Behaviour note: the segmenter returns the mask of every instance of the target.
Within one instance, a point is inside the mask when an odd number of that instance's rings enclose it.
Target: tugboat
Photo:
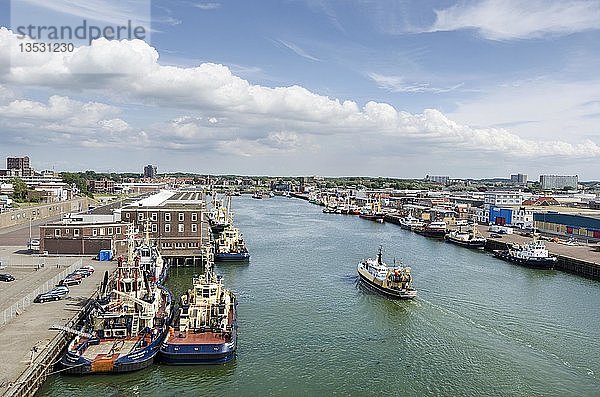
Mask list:
[[[433,221],[423,226],[414,228],[414,231],[419,234],[429,237],[444,238],[446,231],[446,223],[442,221]]]
[[[424,227],[425,223],[419,219],[414,217],[410,214],[405,217],[399,219],[399,224],[402,229],[409,230],[413,230],[419,227]]]
[[[377,260],[370,258],[366,259],[359,263],[357,269],[360,281],[368,287],[388,297],[399,299],[411,299],[415,297],[417,292],[412,285],[411,267],[396,266],[392,267],[386,265],[382,259],[382,248],[380,245]]]
[[[238,228],[231,226],[226,227],[215,242],[215,262],[232,261],[247,261],[250,259],[250,255],[247,249],[242,236],[239,232]]]
[[[524,245],[513,244],[508,250],[495,250],[493,255],[498,258],[526,266],[539,269],[553,269],[555,264],[557,261],[557,257],[550,255],[544,244],[541,240],[535,239]]]
[[[181,305],[178,315],[169,331],[169,335],[161,345],[160,352],[161,361],[167,364],[179,365],[190,364],[220,364],[231,360],[235,357],[237,332],[236,298],[233,293],[223,287],[221,276],[217,276],[211,271],[207,271],[203,276],[193,275],[193,288],[181,297]]]
[[[143,369],[152,364],[167,333],[172,316],[171,301],[171,292],[158,282],[164,278],[164,274],[156,275],[155,262],[141,264],[140,255],[133,258],[133,250],[130,243],[129,261],[125,262],[123,258],[119,256],[116,276],[110,281],[107,272],[101,287],[99,298],[94,301],[92,308],[81,330],[66,330],[76,335],[69,345],[60,363],[67,373],[76,374],[127,372]]]
[[[223,205],[223,201],[217,198],[216,193],[213,193],[212,208],[208,218],[211,229],[214,233],[220,233],[227,227],[231,224],[231,217],[230,213],[231,201],[231,196],[227,196],[227,201],[226,205]]]
[[[461,227],[457,230],[450,231],[445,237],[446,241],[455,244],[465,247],[470,248],[482,249],[486,246],[487,239],[478,233],[477,226],[473,225],[472,229],[468,231],[462,231]]]

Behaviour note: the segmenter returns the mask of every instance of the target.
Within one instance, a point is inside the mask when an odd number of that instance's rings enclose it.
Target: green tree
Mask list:
[[[27,194],[28,190],[27,186],[23,180],[20,178],[16,177],[11,179],[11,182],[13,186],[13,199],[18,202],[23,202],[27,200]]]

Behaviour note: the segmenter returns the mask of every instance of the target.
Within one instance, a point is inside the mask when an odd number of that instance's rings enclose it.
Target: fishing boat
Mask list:
[[[160,347],[160,357],[162,362],[174,365],[197,364],[215,364],[224,363],[234,358],[237,344],[237,317],[236,313],[237,305],[235,295],[223,287],[222,276],[216,276],[212,271],[208,271],[203,275],[194,275],[192,289],[188,290],[181,298],[179,313],[176,317],[167,337]]]
[[[66,352],[59,362],[67,373],[76,374],[127,372],[143,369],[152,364],[167,333],[172,316],[171,299],[171,292],[158,281],[164,280],[164,267],[158,275],[158,267],[151,250],[146,251],[152,261],[142,264],[140,255],[133,256],[131,249],[127,262],[119,256],[116,274],[110,280],[107,272],[101,286],[98,298],[93,301],[92,307],[80,330],[66,330],[75,336],[69,344]]]
[[[412,285],[412,281],[411,268],[403,266],[389,266],[384,263],[382,259],[382,247],[380,247],[376,259],[368,258],[359,263],[357,269],[360,281],[366,286],[388,297],[399,299],[411,299],[415,297],[417,292]]]
[[[409,230],[413,230],[419,227],[424,227],[425,223],[419,219],[414,217],[410,214],[405,217],[399,219],[399,224],[402,229]]]
[[[361,211],[359,215],[360,218],[382,223],[384,222],[385,213],[382,210],[381,206],[381,202],[379,200],[370,203],[366,206]]]
[[[471,230],[463,231],[461,226],[456,230],[451,231],[445,235],[445,238],[448,242],[459,245],[464,247],[471,248],[483,249],[486,245],[487,239],[479,233],[476,225],[473,225]]]
[[[495,250],[494,255],[498,258],[515,263],[534,268],[543,269],[553,269],[555,264],[557,261],[557,257],[550,254],[541,240],[533,239],[533,240],[524,245],[514,244],[507,250]]]
[[[417,233],[428,237],[443,238],[445,237],[447,224],[445,222],[441,221],[434,221],[419,227],[412,229]]]
[[[223,230],[223,231],[215,242],[215,261],[219,262],[228,261],[247,261],[250,259],[250,255],[246,247],[243,237],[237,227],[229,226]]]

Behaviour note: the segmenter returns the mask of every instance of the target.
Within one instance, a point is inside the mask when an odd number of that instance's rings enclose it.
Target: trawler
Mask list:
[[[160,283],[165,277],[165,271],[157,251],[144,244],[135,251],[139,254],[134,257],[131,242],[128,261],[119,256],[116,273],[111,280],[106,272],[99,293],[99,297],[94,302],[81,330],[68,330],[76,336],[69,344],[66,352],[59,362],[67,373],[78,374],[124,372],[139,370],[147,367],[152,364],[165,337],[172,317],[171,292]]]
[[[544,269],[553,269],[555,264],[557,261],[557,257],[550,254],[541,240],[533,239],[533,240],[524,245],[514,244],[507,250],[495,250],[494,255],[498,258],[533,268]]]
[[[192,289],[188,290],[181,298],[179,313],[170,329],[167,337],[162,344],[160,350],[161,361],[167,364],[179,365],[190,364],[213,364],[224,363],[235,358],[237,332],[236,315],[236,308],[237,304],[235,295],[223,287],[222,278],[208,269],[204,275],[194,275]]]
[[[386,296],[397,299],[411,299],[415,297],[417,292],[412,285],[412,281],[411,268],[402,266],[389,266],[384,263],[382,259],[382,249],[381,245],[376,259],[368,258],[359,263],[357,269],[360,281],[368,287]]]
[[[215,261],[247,261],[250,259],[250,255],[247,249],[244,241],[239,229],[233,226],[229,226],[221,232],[219,237],[215,242]]]
[[[487,239],[479,233],[476,225],[473,225],[470,231],[463,231],[459,225],[459,229],[451,231],[445,235],[445,238],[448,242],[469,248],[479,248],[484,249],[486,244]]]

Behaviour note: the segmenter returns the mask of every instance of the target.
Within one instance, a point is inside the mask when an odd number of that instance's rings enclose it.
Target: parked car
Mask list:
[[[0,281],[8,282],[13,281],[15,280],[14,276],[13,276],[10,274],[0,274]]]
[[[49,291],[38,295],[34,300],[35,303],[43,303],[51,301],[56,301],[60,300],[64,296],[54,292]]]
[[[490,237],[495,238],[502,238],[502,235],[500,234],[495,233],[491,233],[490,236]]]
[[[77,278],[71,277],[70,275],[66,277],[59,282],[58,286],[66,286],[77,285],[81,284],[81,278]]]
[[[53,288],[46,293],[49,293],[64,296],[68,295],[69,291],[70,292],[69,288],[65,285],[60,285]]]
[[[89,276],[93,273],[88,270],[88,269],[81,268],[76,270],[72,273],[70,274],[79,274],[84,278]]]
[[[89,271],[89,272],[93,274],[95,270],[93,266],[89,265],[85,265],[81,267],[81,269],[85,269]]]

